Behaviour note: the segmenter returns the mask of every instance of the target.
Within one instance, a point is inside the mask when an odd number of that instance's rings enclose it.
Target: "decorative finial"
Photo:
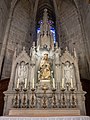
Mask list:
[[[13,56],[13,60],[15,60],[17,52],[17,48],[15,47],[14,55]]]
[[[33,43],[33,47],[35,47],[35,40]]]
[[[14,54],[16,54],[17,48],[15,46],[15,50]]]
[[[23,46],[23,51],[25,51],[25,46]]]
[[[58,48],[58,42],[56,42],[56,48]]]
[[[44,9],[43,21],[43,23],[47,23],[48,20],[47,9]]]
[[[75,47],[74,50],[74,57],[77,58],[77,55]]]
[[[30,57],[32,54],[32,48],[31,46],[30,53]]]
[[[47,12],[47,9],[44,9],[44,12]]]
[[[65,52],[68,52],[68,47],[66,45]]]

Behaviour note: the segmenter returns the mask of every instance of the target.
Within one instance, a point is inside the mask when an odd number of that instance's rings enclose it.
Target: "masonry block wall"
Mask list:
[[[11,0],[6,1],[8,0],[0,0],[0,51],[1,51],[3,40],[4,35],[7,22],[9,14],[10,7],[11,1]]]
[[[32,34],[29,33],[32,33],[32,28],[31,23],[32,17],[31,6],[28,0],[27,1],[23,0],[20,0],[17,4],[14,10],[13,17],[12,15],[12,20],[9,34],[7,47],[6,52],[4,63],[2,75],[2,78],[6,78],[10,77],[12,62],[13,55],[14,53],[15,47],[17,48],[17,52],[20,53],[20,50],[21,52],[23,46],[25,46],[27,51],[28,51],[29,54],[29,50],[31,46],[32,40]]]
[[[58,5],[59,10],[58,8],[60,21],[60,23],[59,27],[61,28],[57,29],[60,31],[57,33],[61,34],[59,35],[60,37],[60,45],[62,49],[66,49],[65,48],[67,45],[69,49],[72,53],[74,47],[75,48],[76,48],[77,53],[79,60],[79,65],[81,78],[84,78],[89,79],[88,67],[86,58],[86,54],[84,41],[82,29],[80,18],[80,16],[77,10],[77,9],[74,4],[73,4],[69,1],[65,2],[67,1],[63,1],[60,5],[59,7]]]
[[[87,61],[88,66],[88,70],[89,74],[90,74],[90,2],[87,7],[88,10],[87,11],[86,18],[84,24],[85,22],[86,33],[87,39],[86,41],[87,53],[88,51],[87,55],[88,63]],[[90,75],[89,76],[89,81],[90,79]]]
[[[79,60],[79,64],[80,74],[82,79],[90,79],[90,48],[89,50],[90,43],[90,39],[89,41],[90,35],[90,21],[90,5],[87,3],[86,5],[86,0],[75,0],[77,6],[76,7],[73,0],[72,1],[72,2],[69,0],[55,0],[54,4],[56,1],[56,6],[54,5],[55,9],[59,13],[55,13],[57,18],[56,17],[57,32],[59,36],[59,40],[60,46],[63,50],[67,45],[69,48],[70,52],[72,52],[74,47],[76,48],[77,53]],[[35,32],[35,28],[34,30],[35,24],[35,22],[33,22],[36,18],[36,16],[32,13],[35,13],[34,10],[37,12],[37,8],[39,3],[36,1],[31,2],[31,0],[18,0],[18,2],[16,6],[15,7],[13,15],[10,29],[8,39],[5,56],[4,59],[2,68],[2,78],[5,78],[10,77],[11,71],[12,59],[15,47],[17,47],[17,50],[18,54],[21,50],[23,45],[24,46],[25,46],[28,53],[34,39],[33,40],[33,35]],[[6,27],[10,9],[11,6],[10,5],[12,0],[0,0],[0,44],[0,50],[1,50]],[[42,2],[42,4],[46,1],[44,0]],[[47,3],[50,3],[50,1],[48,0],[49,2]],[[36,38],[35,35],[34,38]]]

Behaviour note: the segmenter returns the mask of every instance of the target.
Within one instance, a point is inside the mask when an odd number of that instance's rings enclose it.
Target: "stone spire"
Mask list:
[[[50,30],[50,25],[48,21],[48,17],[47,10],[46,8],[44,11],[43,18],[43,20],[40,26],[40,34],[38,40],[38,44],[39,42],[38,47],[39,45],[41,49],[42,48],[46,46],[48,49],[52,49],[54,47],[54,43],[53,36]]]
[[[47,9],[44,10],[43,23],[43,30],[46,34],[46,32],[50,32],[50,26],[48,22],[48,20]]]

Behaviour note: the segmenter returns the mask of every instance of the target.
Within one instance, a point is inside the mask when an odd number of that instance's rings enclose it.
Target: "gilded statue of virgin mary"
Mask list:
[[[51,75],[50,68],[51,70],[50,64],[48,58],[48,54],[44,54],[44,55],[40,63],[40,73],[39,80],[50,80]]]

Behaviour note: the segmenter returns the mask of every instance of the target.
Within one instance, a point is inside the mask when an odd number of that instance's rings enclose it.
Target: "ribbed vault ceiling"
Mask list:
[[[55,10],[54,6],[55,8],[53,1],[54,0],[39,0],[38,4],[37,11],[36,21],[39,22],[41,20],[42,20],[44,9],[47,9],[48,11],[48,13],[49,19],[55,22]],[[75,5],[74,0],[55,0],[57,7],[58,9],[58,6],[62,5],[63,1],[67,2],[67,4],[70,4],[71,3]]]
[[[53,0],[39,0],[37,11],[37,18],[36,16],[37,22],[41,20],[43,16],[44,9],[47,9],[49,18],[50,20],[55,21],[55,12],[53,2]]]

